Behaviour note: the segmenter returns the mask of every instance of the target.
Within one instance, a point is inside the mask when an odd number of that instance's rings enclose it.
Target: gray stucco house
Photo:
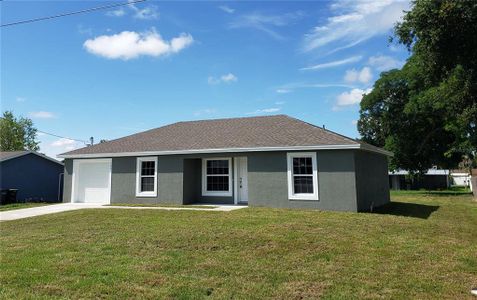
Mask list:
[[[54,159],[39,153],[32,151],[25,150],[23,151],[12,151],[0,152],[0,187],[2,190],[11,189],[18,189],[16,200],[21,202],[26,201],[57,202],[62,200],[62,178],[64,167],[62,163]]]
[[[315,208],[324,210],[363,211],[389,203],[389,191],[387,157],[392,153],[284,115],[180,122],[59,155],[65,159],[64,202],[143,203],[167,203],[184,204],[197,203],[247,204],[251,206],[260,206],[294,208]]]

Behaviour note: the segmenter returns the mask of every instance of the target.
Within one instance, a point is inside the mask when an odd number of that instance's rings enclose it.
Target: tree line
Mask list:
[[[406,46],[411,55],[402,69],[382,73],[369,94],[363,96],[360,106],[360,118],[358,122],[358,129],[363,141],[395,152],[390,164],[390,169],[403,168],[419,174],[435,165],[444,168],[455,168],[462,160],[470,160],[474,166],[477,146],[477,1],[464,1],[444,0],[436,1],[420,0],[412,2],[412,8],[395,27],[394,34],[390,39]]]

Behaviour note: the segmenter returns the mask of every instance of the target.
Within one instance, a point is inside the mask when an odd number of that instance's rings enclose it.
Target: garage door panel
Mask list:
[[[74,194],[72,198],[74,202],[85,203],[110,203],[111,165],[111,160],[95,159],[89,160],[74,160],[75,186],[73,192]]]

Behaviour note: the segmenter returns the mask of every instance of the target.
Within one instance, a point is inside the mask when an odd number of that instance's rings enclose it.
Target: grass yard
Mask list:
[[[477,286],[477,203],[472,201],[470,195],[458,195],[415,193],[393,193],[394,204],[375,213],[347,213],[257,208],[244,209],[230,212],[94,209],[75,211],[1,223],[0,250],[0,297],[12,299],[27,298],[166,298],[259,299],[268,298],[291,299],[313,298],[336,299],[364,298],[423,299],[472,299],[470,288]]]
[[[213,209],[217,208],[217,206],[209,205],[184,205],[164,204],[141,204],[121,203],[115,203],[108,205],[111,206],[115,206],[136,207],[161,207],[182,208],[196,208],[209,209]]]
[[[35,207],[49,205],[53,203],[11,203],[13,204],[0,205],[0,211],[6,211],[19,209]]]

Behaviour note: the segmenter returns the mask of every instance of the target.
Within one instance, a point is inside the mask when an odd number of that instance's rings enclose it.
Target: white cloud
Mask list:
[[[344,92],[338,95],[336,102],[336,105],[332,109],[337,110],[341,107],[354,105],[360,103],[362,98],[364,94],[371,92],[371,88],[364,90],[356,88],[348,92]]]
[[[366,84],[370,82],[372,78],[372,73],[370,68],[369,67],[365,67],[360,70],[353,69],[347,70],[343,79],[347,82],[353,83],[354,82],[360,82]]]
[[[234,74],[230,73],[227,74],[222,76],[221,75],[221,80],[224,82],[234,82],[238,80],[238,79]]]
[[[405,50],[407,51],[405,47],[406,46],[404,46],[400,44],[391,44],[389,45],[388,46],[389,50],[393,52],[397,52]]]
[[[133,3],[131,3],[127,6],[129,9],[133,14],[133,18],[144,20],[151,20],[159,18],[159,14],[157,6],[153,5],[145,6],[141,8],[140,8]],[[112,17],[120,17],[124,16],[128,14],[127,10],[122,7],[117,9],[106,12],[106,15]]]
[[[337,83],[339,84],[331,83],[314,83],[298,82],[294,82],[296,83],[291,83],[285,84],[277,88],[277,93],[293,92],[293,91],[297,89],[312,88],[343,88],[350,89],[358,87],[352,84],[347,84]]]
[[[25,102],[26,100],[26,98],[24,97],[16,97],[15,101],[16,100],[18,102]]]
[[[109,11],[107,12],[106,13],[107,16],[116,17],[120,17],[125,15],[126,13],[125,9],[123,8],[117,8],[119,9]]]
[[[133,17],[137,19],[146,20],[151,20],[159,18],[159,13],[157,8],[158,7],[153,5],[142,7],[144,8],[138,8],[135,4],[131,3],[129,6],[134,12],[134,13]]]
[[[287,102],[283,101],[278,101],[274,103],[277,105],[283,105]]]
[[[336,67],[339,66],[356,62],[360,61],[362,58],[362,56],[353,56],[348,58],[340,60],[319,64],[312,66],[302,68],[299,70],[316,70],[320,69]]]
[[[208,80],[208,84],[213,85],[218,84],[220,83],[220,79],[212,76],[209,76],[207,82]]]
[[[111,59],[120,59],[127,60],[136,58],[142,55],[146,55],[156,57],[168,55],[176,53],[190,46],[194,42],[193,37],[189,34],[183,33],[169,41],[165,40],[154,29],[144,33],[139,33],[132,31],[124,31],[120,33],[111,35],[104,35],[91,39],[86,40],[83,45],[87,51],[93,54]]]
[[[235,12],[235,9],[229,7],[225,5],[220,6],[218,7],[223,11],[227,13],[232,14]]]
[[[286,38],[276,31],[275,28],[285,26],[303,17],[303,13],[299,11],[296,12],[283,14],[281,15],[265,15],[261,13],[257,12],[239,16],[234,21],[229,24],[229,28],[235,29],[240,28],[250,28],[258,30],[263,32],[267,34],[273,38],[277,40],[283,40]]]
[[[293,92],[291,91],[293,90],[284,88],[280,88],[276,90],[276,92],[281,94],[288,93]]]
[[[64,138],[57,139],[52,141],[51,138],[45,135],[39,135],[40,139],[40,148],[41,152],[46,154],[48,156],[56,159],[56,156],[59,154],[77,149],[85,146],[85,144],[80,142]]]
[[[379,56],[373,56],[369,58],[368,63],[370,65],[377,69],[379,71],[386,71],[391,69],[400,68],[404,65],[404,62],[393,58],[389,56],[381,55],[377,55]]]
[[[77,27],[78,33],[82,35],[92,35],[93,33],[93,32],[92,28],[83,26],[84,25],[80,24]]]
[[[207,109],[203,109],[195,111],[194,114],[196,116],[206,115],[215,114],[217,111],[217,109],[213,108],[205,108]]]
[[[258,109],[252,112],[246,113],[248,115],[262,114],[273,113],[277,112],[281,110],[282,109],[278,107],[274,107],[272,108]]]
[[[210,76],[208,78],[208,83],[212,85],[213,85],[221,83],[229,83],[238,81],[238,79],[234,74],[230,73],[226,74],[225,74],[217,78],[218,77]]]
[[[359,120],[352,120],[351,123],[353,125],[357,125],[358,121]]]
[[[34,112],[30,112],[29,115],[31,118],[44,119],[49,119],[54,118],[56,117],[54,113],[46,111],[38,111]]]
[[[51,143],[51,146],[57,147],[70,146],[75,144],[75,141],[70,139],[65,138],[61,138]]]
[[[402,19],[404,9],[408,10],[410,6],[409,1],[405,1],[381,0],[377,1],[373,0],[363,0],[359,1],[353,0],[344,0],[340,1],[336,1],[330,6],[333,16],[329,17],[324,24],[321,24],[312,29],[305,37],[303,51],[309,51],[326,47],[334,48],[333,52],[352,47],[373,37],[379,35],[389,34],[395,23]]]

